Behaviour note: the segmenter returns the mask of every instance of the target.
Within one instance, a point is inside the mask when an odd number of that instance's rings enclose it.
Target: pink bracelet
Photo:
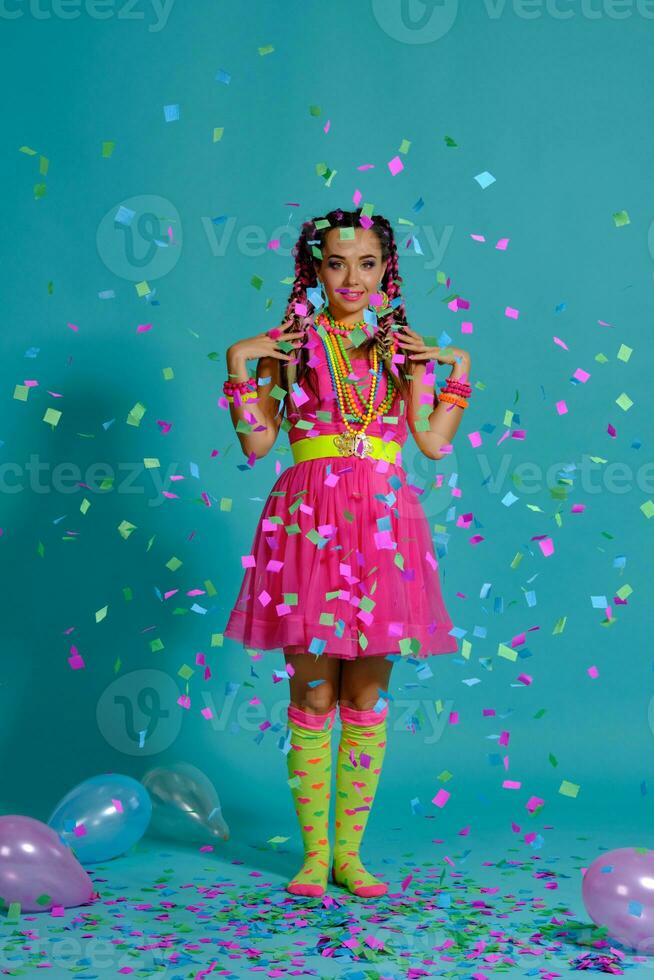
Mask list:
[[[226,394],[231,394],[235,391],[255,391],[257,386],[256,379],[250,378],[244,381],[232,381],[226,380],[223,384],[223,392]]]

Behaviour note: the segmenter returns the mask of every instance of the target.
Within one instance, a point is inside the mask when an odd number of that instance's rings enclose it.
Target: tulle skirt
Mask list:
[[[459,651],[442,595],[438,567],[428,522],[417,493],[407,485],[406,472],[401,466],[359,457],[328,457],[307,460],[290,466],[280,474],[261,512],[248,557],[242,560],[244,572],[239,592],[223,634],[249,648],[333,656],[344,659],[393,654],[418,658]]]

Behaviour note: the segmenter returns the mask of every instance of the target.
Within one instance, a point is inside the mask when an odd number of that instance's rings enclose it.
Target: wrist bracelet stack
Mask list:
[[[437,397],[439,401],[453,402],[463,409],[468,407],[470,397],[472,392],[472,388],[470,384],[450,377],[442,390]]]
[[[238,393],[238,399],[237,404],[257,397],[257,381],[253,378],[249,378],[243,381],[234,381],[226,380],[223,384],[223,392],[228,402],[234,403],[236,393]]]

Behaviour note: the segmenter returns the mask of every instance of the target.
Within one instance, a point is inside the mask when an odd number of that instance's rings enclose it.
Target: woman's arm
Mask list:
[[[256,458],[262,458],[270,451],[277,437],[284,412],[278,411],[280,402],[269,393],[279,382],[279,360],[273,357],[266,357],[258,359],[256,372],[257,382],[261,378],[269,378],[268,384],[257,384],[257,398],[244,401],[240,406],[235,401],[229,403],[230,415],[244,454],[248,458],[253,452]],[[245,381],[248,377],[247,362],[240,358],[234,356],[230,347],[226,353],[229,381]]]
[[[465,410],[457,405],[448,401],[438,401],[434,407],[434,390],[432,384],[423,382],[427,364],[413,362],[411,368],[412,380],[407,408],[407,422],[418,447],[428,458],[436,460],[443,458],[442,448],[451,444],[457,431]],[[462,379],[469,382],[470,357],[462,352],[459,360],[455,362],[449,377],[453,380]]]

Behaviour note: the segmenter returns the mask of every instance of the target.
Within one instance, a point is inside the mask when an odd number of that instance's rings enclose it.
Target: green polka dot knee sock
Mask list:
[[[315,714],[304,711],[292,703],[288,705],[288,727],[291,734],[291,746],[287,755],[287,761],[289,780],[301,829],[304,848],[304,862],[301,869],[287,885],[287,890],[293,894],[305,896],[319,896],[325,893],[329,871],[330,850],[328,837],[331,767],[331,731],[335,717],[336,707],[324,714]]]
[[[373,710],[358,711],[340,704],[342,731],[337,755],[334,856],[332,875],[334,882],[343,886],[359,897],[376,897],[386,893],[389,887],[362,867],[359,854],[360,846],[374,799],[385,754],[387,704],[380,713]]]

